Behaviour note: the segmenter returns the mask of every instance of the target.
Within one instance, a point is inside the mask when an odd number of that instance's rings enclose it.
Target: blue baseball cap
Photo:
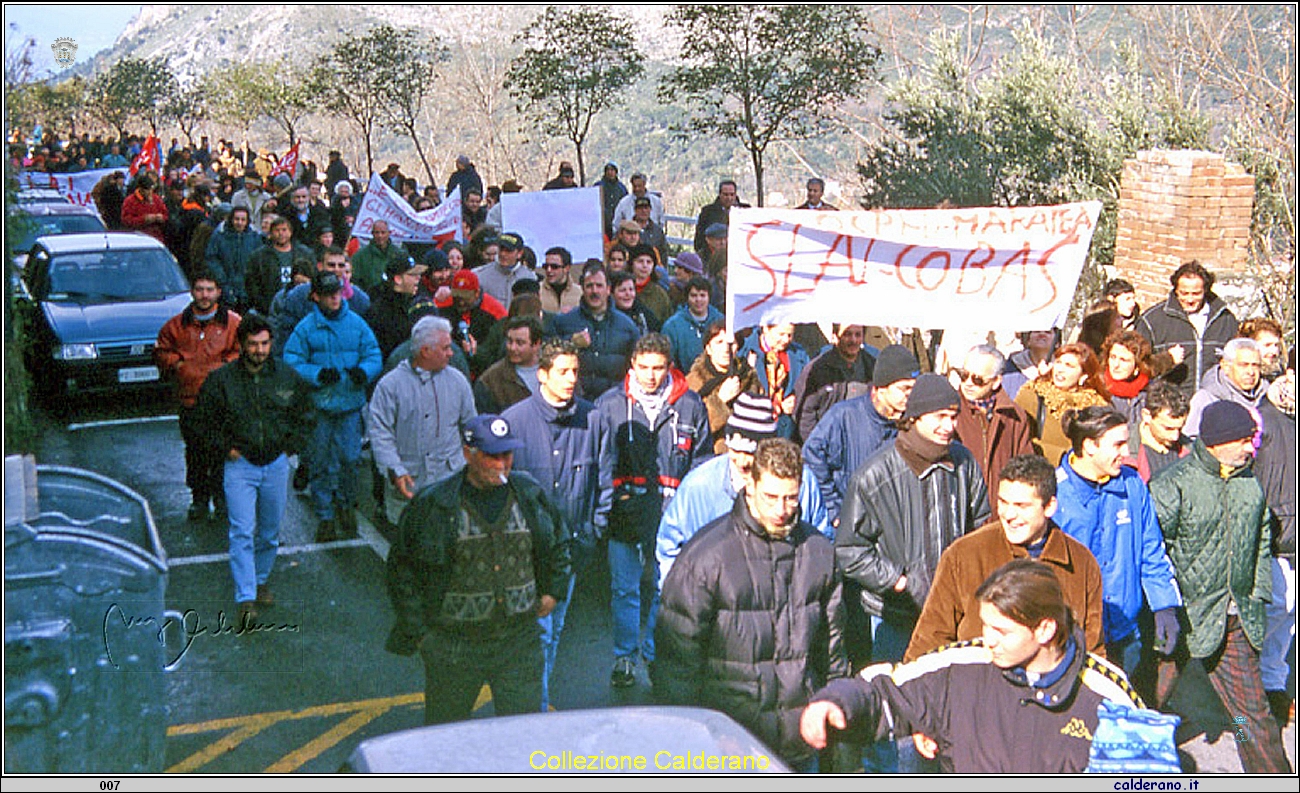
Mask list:
[[[525,444],[512,433],[509,423],[499,415],[491,414],[481,414],[470,420],[462,432],[463,445],[494,455],[517,450]]]

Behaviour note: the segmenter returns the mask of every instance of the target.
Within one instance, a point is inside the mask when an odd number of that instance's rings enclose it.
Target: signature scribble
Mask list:
[[[197,609],[190,608],[181,613],[179,618],[168,616],[161,619],[153,615],[141,616],[129,614],[118,604],[114,603],[106,610],[102,627],[102,638],[108,660],[116,670],[121,668],[114,657],[110,637],[110,628],[119,623],[123,629],[148,629],[155,632],[156,641],[164,648],[179,645],[179,652],[166,663],[164,669],[169,671],[175,668],[185,656],[197,638],[206,636],[210,638],[235,637],[260,633],[301,633],[301,626],[290,623],[263,622],[254,617],[247,617],[235,624],[228,623],[225,610],[217,610],[215,624],[205,624]],[[173,642],[168,639],[173,636],[177,639]]]

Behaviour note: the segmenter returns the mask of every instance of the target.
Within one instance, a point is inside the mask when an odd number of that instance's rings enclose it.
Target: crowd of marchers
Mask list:
[[[501,222],[499,194],[523,189],[513,180],[486,190],[469,156],[460,156],[446,186],[421,187],[392,164],[380,175],[419,211],[461,189],[465,242],[399,244],[381,220],[365,241],[350,234],[362,196],[336,151],[326,167],[270,177],[274,158],[203,146],[170,151],[161,174],[107,175],[94,196],[109,227],[143,231],[165,241],[191,278],[193,302],[159,333],[156,361],[176,385],[193,521],[225,522],[240,620],[275,607],[271,587],[281,518],[292,489],[308,491],[321,544],[357,534],[359,467],[370,465],[376,524],[393,539],[387,578],[394,614],[388,649],[424,660],[428,723],[468,718],[482,684],[491,686],[496,714],[546,711],[573,584],[600,555],[611,571],[612,687],[650,686],[661,702],[715,707],[737,719],[797,770],[1080,772],[1096,759],[1092,738],[1109,707],[1173,709],[1171,692],[1208,678],[1201,691],[1251,735],[1236,745],[1247,773],[1290,773],[1279,730],[1295,712],[1287,687],[1295,617],[1295,354],[1271,318],[1238,319],[1215,293],[1212,269],[1192,260],[1172,273],[1168,299],[1142,310],[1130,283],[1112,280],[1072,341],[1055,332],[961,334],[859,323],[776,324],[726,331],[727,234],[730,209],[744,205],[730,179],[698,216],[693,249],[672,254],[663,230],[664,202],[639,172],[624,186],[615,162],[602,168],[605,257],[578,263],[562,246],[539,251]],[[821,179],[810,179],[804,209],[827,211]],[[544,190],[578,186],[565,162]],[[54,153],[27,150],[23,167],[50,167]]]

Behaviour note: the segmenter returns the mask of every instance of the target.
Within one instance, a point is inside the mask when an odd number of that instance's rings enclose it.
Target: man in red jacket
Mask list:
[[[122,207],[121,221],[124,228],[145,233],[164,243],[168,212],[164,200],[156,192],[158,177],[147,171],[137,177],[135,189],[125,198]]]
[[[161,374],[174,382],[179,403],[179,424],[185,446],[186,482],[192,493],[192,502],[188,512],[188,520],[197,521],[208,517],[210,501],[214,507],[216,520],[225,520],[223,479],[224,451],[213,446],[197,420],[197,400],[201,386],[211,372],[240,356],[236,334],[241,316],[219,304],[221,290],[211,272],[203,271],[194,276],[191,289],[192,302],[184,311],[169,320],[159,332],[154,351],[154,357]]]

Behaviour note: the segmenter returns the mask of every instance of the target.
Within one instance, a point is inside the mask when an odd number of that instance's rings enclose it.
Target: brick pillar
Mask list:
[[[1201,151],[1144,150],[1123,164],[1118,205],[1118,222],[1114,261],[1118,276],[1133,283],[1143,309],[1165,300],[1171,287],[1167,278],[1182,264],[1195,258],[1217,275],[1239,272],[1246,268],[1252,207],[1254,198],[1254,178],[1239,164],[1227,162],[1222,155]]]

